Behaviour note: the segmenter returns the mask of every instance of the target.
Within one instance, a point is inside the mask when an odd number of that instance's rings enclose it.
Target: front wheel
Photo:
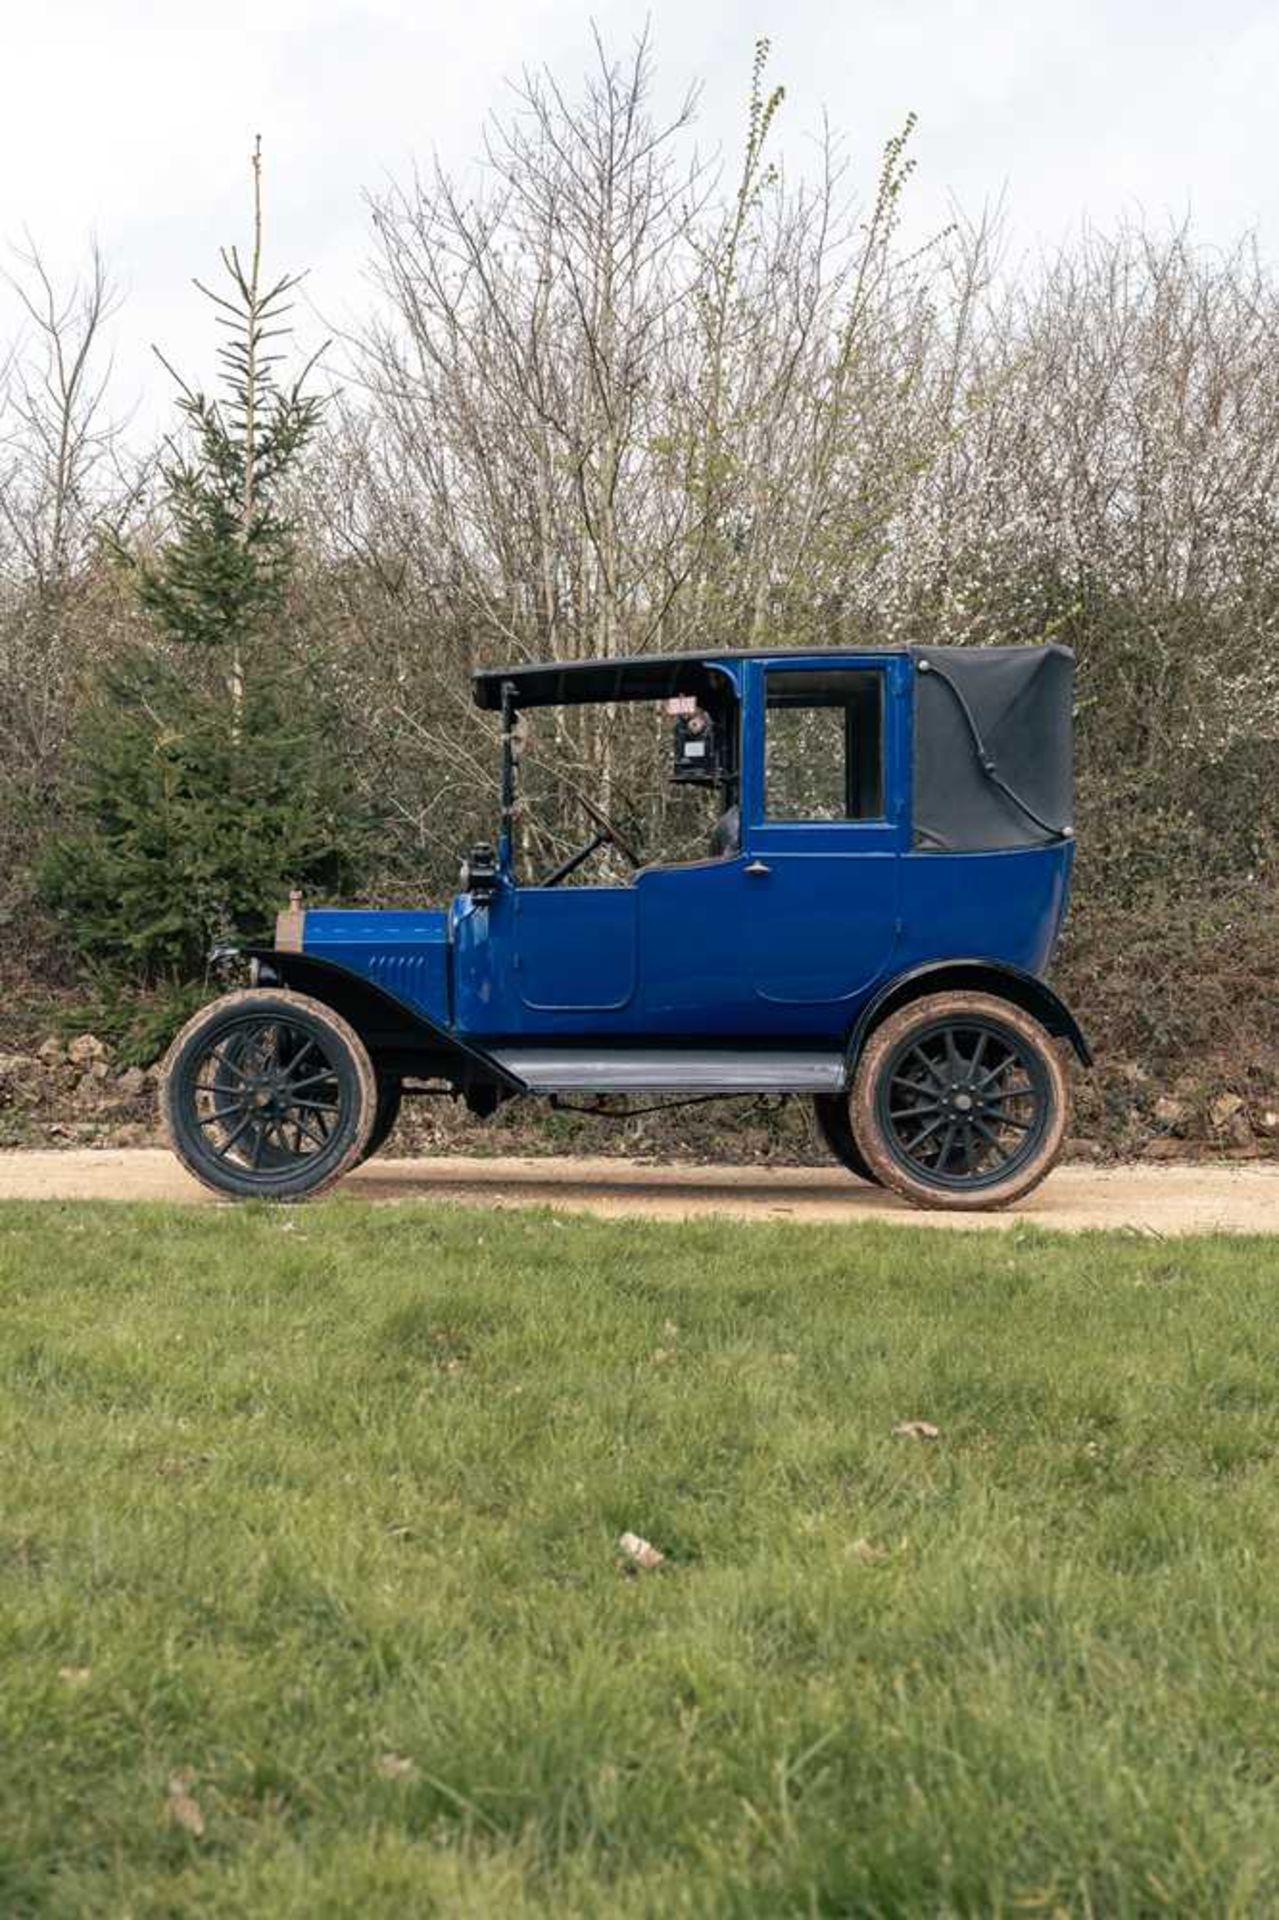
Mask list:
[[[377,1082],[377,1098],[375,1116],[370,1135],[362,1156],[362,1160],[370,1159],[378,1153],[388,1140],[396,1125],[400,1114],[402,1101],[402,1082],[397,1078],[379,1075]]]
[[[377,1112],[377,1082],[366,1048],[352,1028],[330,1008],[312,998],[283,989],[252,989],[227,995],[202,1010],[179,1032],[166,1058],[161,1085],[162,1118],[173,1151],[197,1180],[217,1193],[236,1198],[260,1197],[288,1201],[310,1198],[332,1184],[364,1157]]]
[[[1024,1010],[991,994],[955,992],[927,995],[898,1010],[873,1031],[858,1062],[851,1103],[853,1132],[865,1160],[881,1182],[921,1206],[958,1211],[997,1208],[1015,1203],[1041,1182],[1059,1157],[1066,1131],[1070,1096],[1063,1064],[1047,1032]]]

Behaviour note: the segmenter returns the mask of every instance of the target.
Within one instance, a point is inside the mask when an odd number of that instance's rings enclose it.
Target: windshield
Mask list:
[[[712,710],[687,698],[536,707],[513,715],[511,747],[514,766],[511,850],[514,872],[523,884],[542,882],[599,835],[591,857],[563,875],[561,885],[621,884],[638,865],[673,864],[705,858],[718,821],[737,799],[736,701],[722,698]],[[700,775],[709,753],[712,773]],[[605,833],[600,817],[616,835]]]

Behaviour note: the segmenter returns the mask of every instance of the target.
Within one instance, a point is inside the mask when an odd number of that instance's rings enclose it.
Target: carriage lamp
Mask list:
[[[672,779],[677,784],[700,785],[716,785],[720,777],[716,730],[711,715],[701,708],[695,706],[689,711],[677,713],[674,722]]]

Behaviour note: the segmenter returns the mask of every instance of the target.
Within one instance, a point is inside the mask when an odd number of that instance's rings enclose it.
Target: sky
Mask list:
[[[789,165],[801,160],[824,112],[845,137],[858,176],[871,186],[881,144],[911,109],[919,115],[910,219],[921,238],[945,222],[952,198],[970,213],[1003,199],[1013,261],[1049,252],[1087,222],[1104,228],[1124,216],[1158,224],[1190,217],[1202,244],[1223,247],[1251,228],[1268,257],[1279,257],[1279,6],[1267,0],[862,0],[653,0],[649,9],[601,0],[592,11],[544,0],[61,0],[0,0],[0,263],[11,269],[27,232],[64,281],[98,240],[123,298],[111,330],[114,409],[146,424],[163,417],[169,390],[150,343],[195,381],[210,379],[215,338],[209,311],[190,281],[216,272],[217,247],[248,231],[248,156],[256,133],[264,139],[269,260],[309,272],[299,346],[351,322],[368,303],[369,218],[364,195],[438,156],[456,170],[475,157],[485,113],[501,106],[522,66],[546,63],[570,82],[590,63],[592,18],[611,47],[624,51],[648,18],[662,100],[701,81],[700,143],[732,151],[740,135],[754,38],[771,39],[770,77],[788,90],[779,131]],[[21,319],[11,289],[0,283],[0,361]]]

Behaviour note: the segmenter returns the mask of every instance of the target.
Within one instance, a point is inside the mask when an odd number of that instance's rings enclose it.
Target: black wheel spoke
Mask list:
[[[231,1148],[250,1125],[253,1119],[252,1111],[245,1113],[237,1126],[228,1135],[221,1144],[214,1149],[219,1158],[224,1158],[229,1152]]]
[[[197,1124],[203,1128],[227,1120],[244,1111],[242,1105],[238,1104],[230,1107],[219,1108],[203,1116],[197,1116]]]
[[[935,1065],[919,1047],[914,1047],[908,1057],[912,1059],[918,1059],[930,1083],[938,1089],[944,1088],[945,1082]]]
[[[1017,1056],[1007,1050],[1003,1057],[977,1081],[973,1085],[973,1092],[983,1098],[990,1097],[986,1090],[1005,1074],[1016,1061]]]
[[[935,1096],[941,1089],[937,1080],[933,1077],[926,1079],[919,1079],[906,1074],[895,1074],[889,1083],[892,1087],[904,1089],[911,1093],[929,1097]]]
[[[291,1111],[300,1109],[319,1112],[334,1113],[340,1112],[340,1106],[338,1102],[327,1102],[310,1099],[291,1098],[288,1103]]]
[[[943,1114],[931,1122],[907,1144],[907,1151],[913,1154],[918,1147],[946,1122]]]
[[[327,1068],[298,1081],[285,1080],[284,1085],[285,1089],[291,1097],[302,1089],[325,1082],[334,1082],[334,1076],[331,1069]]]
[[[304,1045],[293,1057],[283,1069],[283,1076],[286,1081],[298,1084],[292,1079],[298,1069],[306,1060],[308,1055],[316,1052],[316,1042],[309,1037]]]
[[[242,1084],[247,1081],[249,1077],[237,1064],[227,1058],[222,1052],[216,1048],[210,1051],[208,1058],[216,1062],[227,1071],[233,1073]]]

